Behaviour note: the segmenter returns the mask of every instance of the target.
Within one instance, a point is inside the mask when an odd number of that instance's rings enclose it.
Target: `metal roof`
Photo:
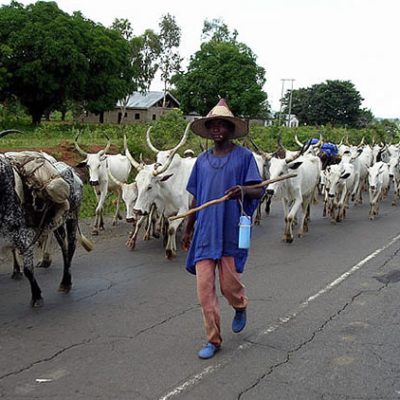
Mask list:
[[[164,92],[160,91],[150,91],[145,93],[137,92],[132,93],[128,99],[127,108],[140,108],[147,109],[153,106],[158,102],[163,99]],[[167,96],[171,97],[178,105],[180,104],[178,100],[167,91]],[[121,107],[121,101],[118,101],[117,107]]]

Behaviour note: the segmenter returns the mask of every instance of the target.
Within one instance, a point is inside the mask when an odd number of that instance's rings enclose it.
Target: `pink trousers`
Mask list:
[[[219,260],[205,259],[196,263],[197,289],[198,296],[202,310],[204,325],[208,341],[219,347],[222,341],[220,330],[220,311],[219,304],[216,292],[216,270],[218,267],[220,289],[222,294],[233,308],[238,309],[246,309],[248,300],[245,294],[245,288],[240,279],[240,274],[236,272],[234,258],[226,256]]]

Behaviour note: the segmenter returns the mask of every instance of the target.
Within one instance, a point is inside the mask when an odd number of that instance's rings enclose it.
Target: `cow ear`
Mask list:
[[[173,173],[171,174],[165,175],[160,178],[160,182],[164,182],[166,181],[174,175]]]
[[[345,173],[339,177],[342,179],[347,179],[350,175],[350,173],[348,172],[346,173]]]
[[[87,161],[86,159],[82,161],[77,164],[76,167],[79,168],[86,167],[87,165]]]
[[[288,168],[291,169],[295,170],[298,169],[303,162],[301,161],[296,161],[298,162],[294,162],[293,164],[288,165]]]

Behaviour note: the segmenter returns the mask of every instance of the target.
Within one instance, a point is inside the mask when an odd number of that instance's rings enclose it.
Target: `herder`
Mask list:
[[[214,140],[214,147],[199,156],[194,166],[186,188],[194,197],[191,208],[228,194],[230,200],[206,208],[187,217],[182,242],[183,250],[189,250],[186,263],[186,269],[197,277],[197,291],[202,310],[204,324],[208,342],[198,353],[199,358],[210,359],[220,349],[222,341],[220,326],[220,310],[215,286],[216,270],[218,270],[221,293],[235,310],[232,326],[233,332],[240,333],[246,325],[246,310],[248,303],[241,277],[249,250],[238,248],[239,220],[241,215],[252,215],[264,190],[245,187],[262,181],[254,157],[250,151],[233,143],[233,139],[247,135],[248,127],[246,122],[234,116],[222,98],[206,117],[193,121],[190,129],[199,136]]]

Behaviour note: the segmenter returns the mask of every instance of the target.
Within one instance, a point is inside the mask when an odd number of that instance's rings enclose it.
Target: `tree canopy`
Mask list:
[[[98,112],[115,106],[117,100],[127,93],[132,76],[128,44],[117,31],[108,29],[85,18],[79,13],[75,13],[71,16],[59,9],[56,3],[39,1],[26,7],[14,1],[9,5],[0,8],[0,98],[5,99],[16,96],[32,117],[33,123],[39,123],[43,113],[51,111],[68,99],[83,102],[87,111]]]
[[[173,77],[176,88],[176,94],[181,103],[181,107],[186,113],[195,112],[204,115],[217,103],[219,98],[225,98],[234,114],[248,118],[264,117],[267,107],[267,95],[262,89],[265,82],[265,69],[256,63],[256,57],[249,47],[236,41],[237,32],[230,33],[226,25],[219,20],[205,21],[203,32],[203,37],[212,39],[201,44],[201,48],[191,58],[186,72],[182,72]]]
[[[291,112],[296,115],[301,124],[316,125],[320,125],[331,124],[335,126],[345,126],[354,127],[365,126],[372,118],[372,114],[367,110],[361,108],[361,104],[363,99],[352,82],[348,81],[334,80],[328,80],[324,83],[316,84],[308,88],[303,88],[292,91],[292,105]],[[284,111],[288,112],[290,92],[283,98]]]

